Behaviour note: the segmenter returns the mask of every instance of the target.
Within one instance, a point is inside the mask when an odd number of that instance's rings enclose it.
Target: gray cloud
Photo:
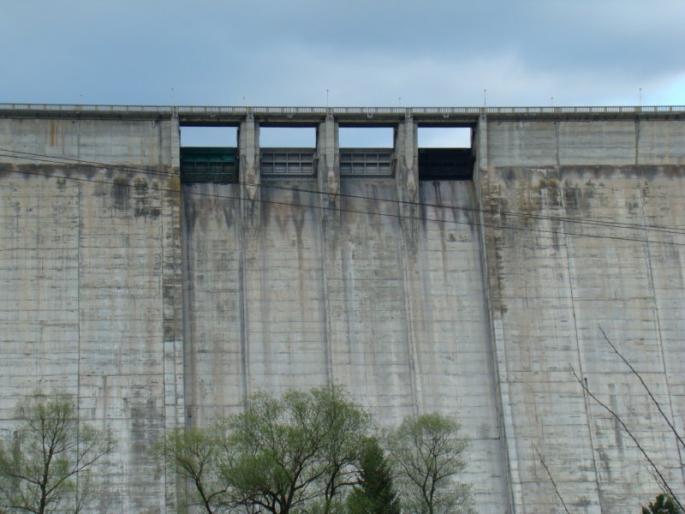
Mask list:
[[[643,87],[645,103],[683,101],[685,66],[680,54],[685,45],[685,3],[680,0],[647,0],[439,1],[347,0],[343,2],[295,0],[227,1],[210,0],[186,1],[161,0],[104,2],[81,1],[45,2],[26,0],[5,5],[0,16],[0,43],[13,57],[4,60],[0,84],[3,101],[133,103],[260,104],[323,104],[328,87],[332,104],[482,104],[484,87],[490,104],[546,104],[552,102],[570,104],[637,102],[637,89]]]

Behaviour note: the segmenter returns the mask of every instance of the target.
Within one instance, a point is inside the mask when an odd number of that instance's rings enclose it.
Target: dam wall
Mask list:
[[[98,464],[95,473],[107,482],[97,505],[100,512],[125,513],[164,512],[175,504],[175,478],[167,478],[148,452],[151,444],[169,428],[183,423],[183,369],[181,327],[181,245],[178,152],[178,128],[169,120],[49,120],[0,118],[0,148],[13,150],[0,156],[0,430],[9,430],[16,421],[16,403],[27,395],[66,393],[77,398],[79,418],[98,428],[110,430],[118,442],[116,452]],[[154,168],[155,174],[137,172],[141,168]]]
[[[685,125],[682,121],[639,119],[627,120],[487,121],[487,129],[481,125],[481,144],[488,149],[479,164],[479,184],[484,210],[484,231],[491,312],[510,462],[513,497],[517,512],[558,512],[560,506],[538,454],[542,454],[571,512],[634,512],[641,499],[652,496],[655,486],[651,468],[616,420],[583,392],[570,369],[584,379],[589,389],[618,414],[661,468],[670,484],[683,495],[683,454],[672,434],[634,375],[604,341],[601,328],[639,372],[682,435],[685,410],[683,327],[685,316],[683,232],[685,181]]]
[[[685,423],[685,225],[685,113],[672,108],[443,108],[439,109],[78,107],[0,106],[0,432],[17,426],[16,402],[37,391],[70,393],[78,399],[80,418],[112,431],[118,441],[117,451],[98,467],[107,484],[97,512],[176,513],[177,484],[148,453],[151,444],[172,427],[202,425],[242,409],[251,393],[340,384],[384,426],[393,426],[407,415],[435,411],[457,417],[470,441],[463,480],[471,484],[480,513],[564,513],[551,479],[572,512],[616,514],[635,511],[659,490],[646,461],[621,425],[586,393],[573,374],[623,419],[677,492],[685,494],[685,455],[638,381],[603,338],[602,330],[635,366],[681,434]],[[179,125],[239,125],[234,175],[197,180],[184,175]],[[259,125],[304,125],[317,127],[317,146],[301,174],[266,173],[260,164]],[[448,176],[424,173],[416,136],[419,126],[461,126],[473,129],[473,167]],[[387,173],[351,174],[338,143],[338,125],[396,127]]]
[[[271,189],[262,181],[258,226],[240,216],[239,185],[194,184],[184,187],[190,340],[186,362],[186,401],[193,423],[202,424],[243,407],[246,396],[262,389],[279,394],[289,388],[308,388],[330,384],[342,384],[354,400],[365,406],[384,427],[398,424],[404,416],[421,412],[469,413],[459,417],[464,433],[471,441],[467,476],[485,509],[494,512],[506,511],[505,474],[480,259],[479,236],[474,214],[452,209],[423,207],[422,219],[417,218],[412,241],[404,234],[394,179],[343,179],[339,210],[332,215],[321,212],[319,194],[288,191],[292,188],[315,190],[316,182],[278,183],[279,189]],[[448,201],[463,205],[476,205],[473,183],[444,181],[421,185],[421,203],[438,204]]]

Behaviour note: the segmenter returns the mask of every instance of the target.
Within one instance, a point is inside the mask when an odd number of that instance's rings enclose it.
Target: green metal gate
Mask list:
[[[237,148],[233,147],[182,147],[180,152],[181,176],[182,183],[233,183],[238,182],[238,165]]]

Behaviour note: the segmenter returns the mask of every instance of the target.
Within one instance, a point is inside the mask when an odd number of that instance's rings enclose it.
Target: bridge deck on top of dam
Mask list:
[[[609,119],[639,116],[658,117],[680,116],[685,114],[685,106],[511,106],[417,107],[341,107],[267,106],[206,106],[130,105],[66,104],[0,103],[0,116],[56,117],[73,118],[112,118],[127,119],[165,117],[177,116],[183,124],[237,124],[248,115],[254,115],[262,121],[283,124],[311,124],[330,114],[340,122],[358,125],[379,125],[400,120],[410,115],[420,123],[447,125],[463,123],[468,124],[475,123],[482,114],[494,118],[512,118],[527,119],[557,117],[568,118]]]

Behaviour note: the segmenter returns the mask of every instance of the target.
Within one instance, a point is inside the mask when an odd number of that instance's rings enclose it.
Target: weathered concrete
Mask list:
[[[133,173],[104,165],[96,168],[71,161],[59,163],[0,156],[0,213],[0,287],[1,295],[0,424],[3,430],[12,427],[16,400],[35,391],[71,393],[77,397],[80,418],[112,431],[118,440],[118,451],[98,468],[107,482],[106,493],[99,499],[100,512],[164,512],[174,505],[174,477],[165,477],[147,450],[168,426],[177,426],[183,411],[181,319],[180,204],[177,149],[177,129],[171,121],[122,122],[0,119],[0,147],[52,156],[84,159],[107,163],[149,167],[156,175]]]
[[[640,371],[681,433],[685,423],[685,298],[684,215],[685,120],[680,112],[600,111],[445,109],[291,110],[278,108],[66,110],[50,114],[31,107],[5,110],[0,106],[0,148],[29,153],[0,157],[0,431],[13,427],[15,401],[37,389],[77,394],[80,416],[116,433],[119,451],[101,467],[109,487],[100,504],[101,512],[174,512],[176,486],[146,453],[149,444],[171,427],[206,423],[242,408],[248,395],[262,389],[276,393],[330,383],[342,384],[386,426],[408,414],[436,410],[458,417],[471,441],[465,479],[473,484],[480,512],[546,513],[563,511],[537,453],[542,455],[572,512],[613,514],[633,511],[658,490],[643,458],[614,420],[585,394],[568,369],[572,366],[592,391],[621,415],[679,492],[685,493],[684,456],[639,384],[601,338],[600,325]],[[178,119],[195,122],[206,119],[240,122],[240,184],[179,184]],[[419,181],[416,132],[420,123],[478,125],[474,181]],[[309,178],[266,178],[259,175],[259,122],[318,124],[317,176]],[[337,122],[396,124],[394,178],[340,177]]]
[[[505,484],[492,369],[487,334],[487,314],[483,300],[478,234],[471,213],[425,206],[421,214],[432,221],[420,222],[417,246],[410,248],[402,233],[394,179],[343,179],[343,196],[341,200],[340,220],[322,220],[318,195],[262,188],[260,231],[243,231],[238,213],[236,186],[187,185],[184,190],[188,253],[188,281],[191,293],[192,367],[189,371],[197,387],[188,399],[194,422],[202,423],[241,406],[246,381],[249,393],[264,389],[279,393],[290,387],[310,387],[331,383],[342,384],[385,425],[397,423],[407,414],[436,410],[455,415],[467,411],[469,416],[459,416],[472,443],[467,478],[473,482],[485,512],[505,511]],[[421,200],[427,204],[475,205],[474,189],[469,182],[427,182],[421,190]],[[278,182],[278,187],[316,188],[314,181],[299,180],[295,183]],[[251,234],[242,243],[238,233]],[[250,346],[241,346],[241,333]]]
[[[602,339],[600,325],[641,373],[670,417],[682,428],[683,419],[682,372],[682,335],[684,306],[683,262],[678,244],[685,243],[684,235],[655,231],[650,225],[675,226],[683,209],[683,172],[680,145],[666,152],[662,138],[682,141],[683,122],[606,121],[490,122],[487,127],[488,156],[479,171],[485,215],[485,245],[488,263],[491,315],[496,327],[499,375],[502,382],[507,443],[513,458],[511,480],[517,512],[561,512],[560,505],[535,450],[543,455],[565,499],[574,512],[619,513],[633,511],[642,499],[652,496],[658,488],[643,457],[611,416],[584,394],[568,369],[572,366],[598,396],[617,411],[665,473],[672,486],[683,494],[683,467],[677,443],[636,379]],[[599,219],[632,225],[626,229],[598,224]]]

